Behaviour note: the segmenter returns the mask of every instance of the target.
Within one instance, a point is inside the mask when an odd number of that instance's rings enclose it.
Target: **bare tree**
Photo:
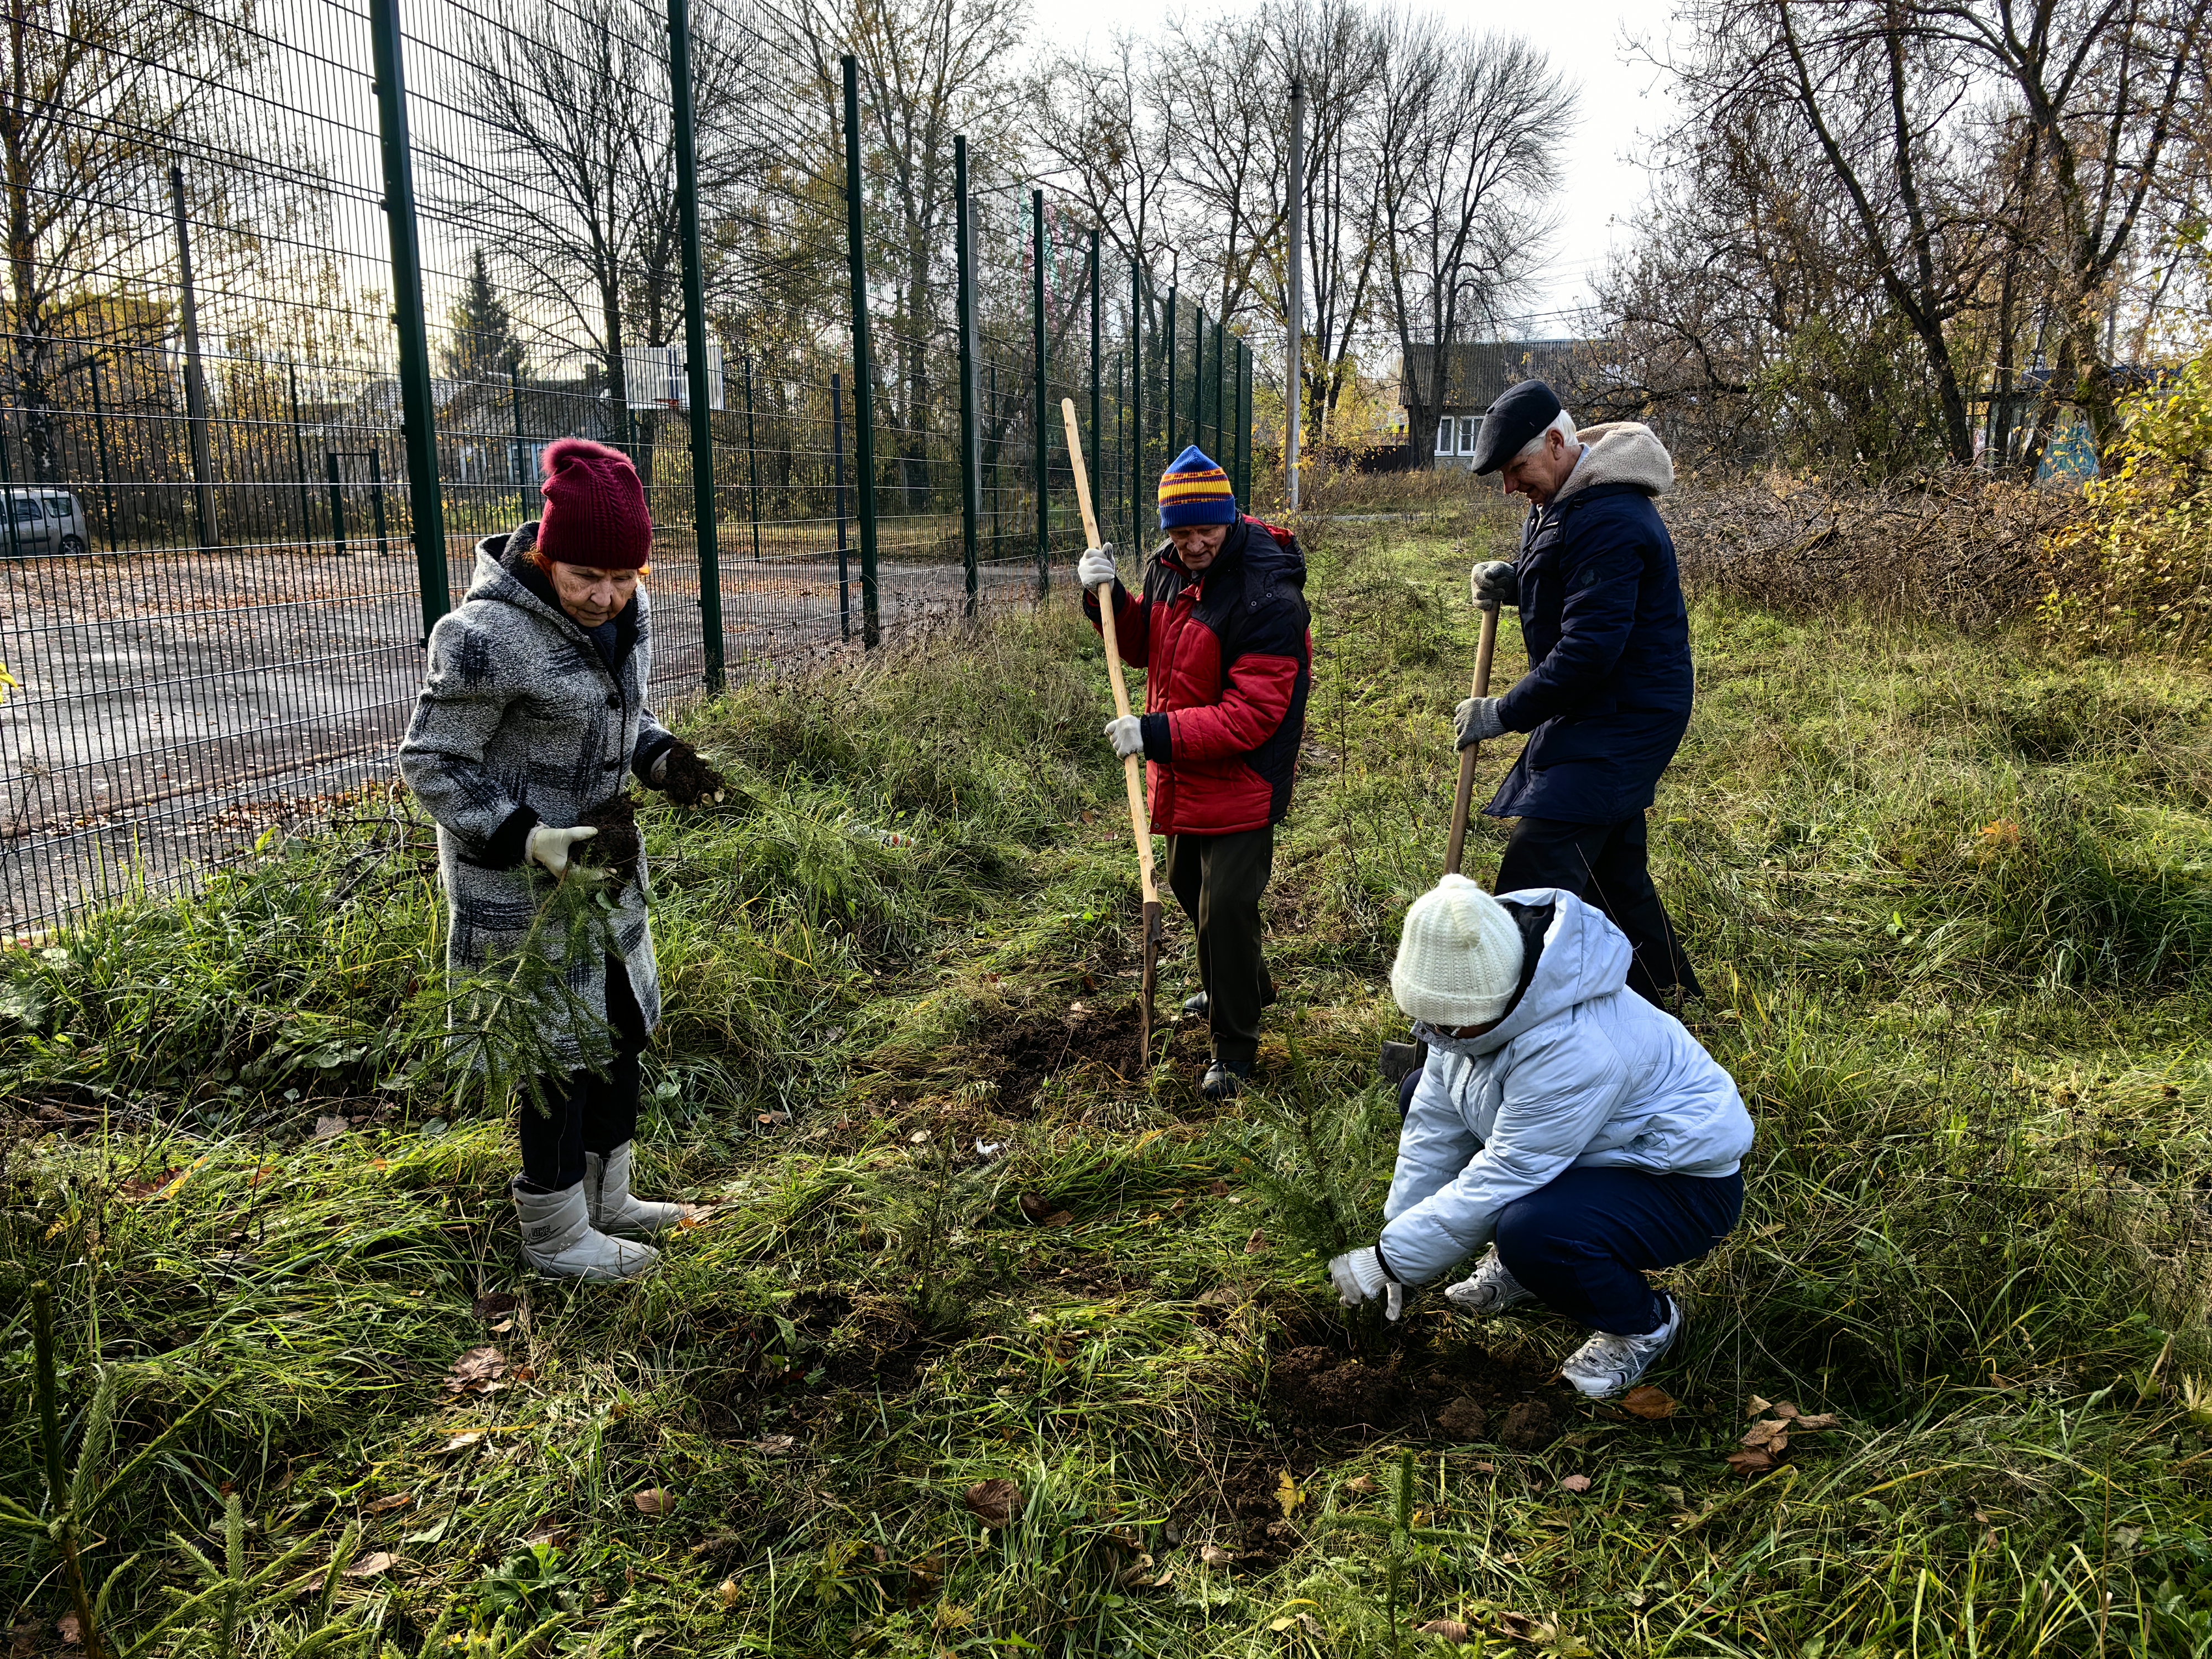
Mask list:
[[[1153,43],[1117,34],[1104,55],[1062,55],[1048,61],[1035,82],[1030,108],[1030,139],[1054,185],[1074,197],[1100,228],[1103,242],[1125,264],[1150,270],[1164,258],[1169,232],[1169,202],[1176,189],[1171,157],[1174,127],[1167,84]],[[1156,326],[1147,295],[1147,331]]]
[[[118,301],[122,278],[137,276],[141,239],[150,234],[167,245],[166,169],[176,154],[193,149],[208,127],[221,81],[249,65],[250,38],[222,9],[175,6],[166,0],[5,0],[9,58],[0,84],[0,191],[6,216],[9,399],[19,410],[29,476],[42,482],[58,482],[60,458],[56,409],[59,384],[111,351],[147,348],[173,324],[166,309]]]
[[[1382,289],[1388,319],[1400,349],[1410,429],[1416,434],[1431,428],[1446,396],[1451,347],[1497,315],[1501,298],[1535,265],[1552,230],[1541,204],[1559,183],[1573,111],[1573,94],[1541,55],[1522,40],[1452,32],[1431,17],[1398,13],[1387,21],[1376,136],[1376,173],[1385,233]]]
[[[927,428],[936,415],[930,351],[951,326],[953,307],[938,298],[951,279],[954,216],[953,139],[964,133],[975,161],[994,152],[1023,91],[1007,70],[1027,27],[1026,7],[984,0],[801,0],[781,18],[786,49],[810,70],[814,94],[835,110],[842,103],[842,55],[856,57],[869,196],[890,210],[885,248],[896,285],[896,312],[890,320],[902,398],[890,423],[910,501],[920,511],[928,493]]]
[[[459,207],[500,227],[496,246],[513,260],[507,279],[530,301],[515,322],[559,339],[572,322],[588,341],[617,410],[626,405],[625,344],[665,345],[680,325],[680,257],[666,33],[652,12],[620,0],[576,0],[548,10],[527,35],[488,20],[470,29],[458,43],[463,95],[491,139],[489,157],[431,156],[426,193],[454,198]],[[718,112],[732,109],[751,89],[731,42],[702,15],[692,45],[702,211],[713,212],[738,188],[745,153]]]

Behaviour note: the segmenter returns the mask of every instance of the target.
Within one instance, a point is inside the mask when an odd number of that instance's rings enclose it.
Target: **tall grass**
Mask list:
[[[724,1203],[645,1283],[609,1290],[524,1280],[504,1200],[511,1124],[423,1056],[443,951],[428,828],[401,799],[280,843],[186,902],[125,907],[0,967],[0,1391],[31,1401],[28,1280],[56,1287],[64,1437],[142,1448],[219,1384],[219,1397],[112,1498],[88,1555],[120,1649],[204,1584],[243,1583],[232,1650],[283,1656],[309,1635],[357,1651],[809,1653],[1397,1653],[1430,1619],[1551,1653],[2193,1654],[2212,1648],[2203,1191],[2211,1172],[2211,678],[2148,662],[2087,665],[1893,623],[1700,606],[1700,711],[1652,818],[1660,878],[1712,994],[1693,1026],[1739,1079],[1759,1124],[1745,1225],[1717,1255],[1674,1276],[1694,1322],[1661,1381],[1681,1406],[1665,1424],[1587,1410],[1542,1451],[1452,1444],[1412,1419],[1371,1436],[1304,1438],[1271,1415],[1270,1351],[1341,1327],[1316,1260],[1374,1223],[1395,1115],[1371,1082],[1376,1041],[1401,1032],[1382,988],[1399,915],[1438,871],[1474,623],[1462,595],[1490,520],[1314,516],[1316,675],[1298,798],[1278,854],[1264,1092],[1222,1110],[1200,1101],[1189,1034],[1150,1076],[1126,1074],[1136,908],[1097,646],[1071,602],[857,666],[745,687],[687,718],[734,781],[719,811],[646,810],[667,1019],[649,1057],[641,1185]],[[1343,1332],[1350,1346],[1464,1367],[1555,1359],[1577,1334],[1541,1315],[1469,1333],[1431,1295],[1398,1330]],[[1845,1415],[1756,1485],[1723,1465],[1753,1395]],[[0,1555],[0,1595],[48,1633],[64,1605],[48,1553]],[[27,1407],[0,1419],[0,1490],[42,1513],[44,1454]],[[448,1392],[453,1360],[489,1342],[512,1367],[498,1393]],[[987,1527],[962,1494],[1001,1476],[1023,1492],[1006,1525]],[[1172,918],[1166,985],[1188,973],[1188,933]],[[1502,832],[1481,822],[1468,860],[1486,875]],[[161,1636],[161,1652],[204,1649],[213,1626]]]

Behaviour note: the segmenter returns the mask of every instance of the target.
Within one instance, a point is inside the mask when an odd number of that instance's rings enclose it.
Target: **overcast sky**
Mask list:
[[[1643,151],[1638,137],[1665,125],[1670,109],[1657,74],[1647,63],[1629,61],[1626,40],[1632,36],[1663,46],[1672,0],[1588,0],[1588,3],[1504,9],[1447,6],[1437,15],[1522,34],[1579,84],[1580,122],[1571,139],[1572,175],[1561,207],[1563,222],[1543,282],[1520,303],[1530,314],[1520,333],[1534,337],[1561,330],[1562,320],[1545,313],[1585,301],[1589,274],[1602,266],[1609,244],[1649,189],[1648,173],[1634,159]],[[1079,46],[1088,35],[1102,43],[1115,29],[1146,33],[1158,28],[1166,9],[1159,0],[1036,0],[1036,18],[1044,40],[1059,46]]]

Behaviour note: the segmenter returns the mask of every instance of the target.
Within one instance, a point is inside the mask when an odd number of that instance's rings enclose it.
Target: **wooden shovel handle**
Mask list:
[[[1479,742],[1460,750],[1460,765],[1444,870],[1447,874],[1459,874],[1469,819],[1475,769],[1480,746]],[[1475,699],[1488,696],[1499,611],[1493,608],[1482,612],[1472,694]]]
[[[1145,800],[1140,757],[1133,754],[1124,759],[1125,786],[1133,833],[1138,851],[1143,898],[1146,904],[1158,903],[1152,840]],[[1093,506],[1074,400],[1066,398],[1062,405],[1069,454],[1088,547],[1095,550],[1102,545]],[[1110,584],[1100,594],[1101,629],[1117,716],[1127,718],[1132,714],[1117,638],[1113,587]]]

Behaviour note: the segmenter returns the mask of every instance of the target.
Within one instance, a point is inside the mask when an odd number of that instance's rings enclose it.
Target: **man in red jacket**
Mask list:
[[[1120,651],[1127,663],[1146,670],[1146,713],[1109,721],[1105,732],[1119,756],[1143,753],[1148,763],[1152,831],[1166,836],[1168,884],[1194,924],[1202,990],[1183,1006],[1210,1018],[1213,1056],[1200,1088],[1212,1099],[1234,1096],[1256,1061],[1261,1012],[1276,998],[1262,950],[1261,901],[1271,872],[1274,828],[1287,812],[1312,672],[1304,562],[1292,534],[1240,514],[1224,470],[1193,446],[1163,474],[1158,494],[1160,523],[1169,539],[1147,562],[1139,599],[1119,582],[1110,546],[1086,552],[1079,568],[1086,615],[1097,624],[1100,590],[1111,586]]]

